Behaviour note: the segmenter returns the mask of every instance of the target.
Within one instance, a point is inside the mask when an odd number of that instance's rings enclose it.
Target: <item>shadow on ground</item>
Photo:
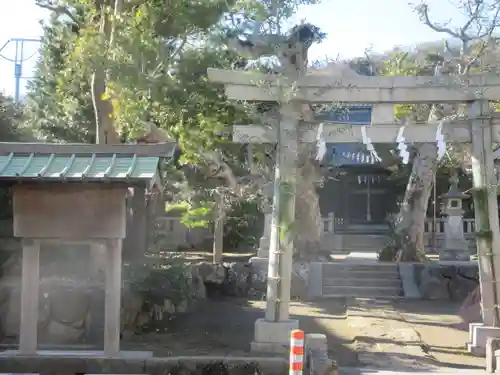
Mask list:
[[[198,311],[173,319],[167,324],[165,333],[150,333],[133,336],[128,342],[124,342],[123,346],[130,349],[151,350],[158,356],[185,355],[223,355],[242,356],[249,355],[250,343],[253,339],[255,320],[264,317],[265,301],[228,298],[222,298],[217,300],[208,300],[204,306]],[[358,364],[356,353],[350,347],[352,340],[346,323],[345,308],[345,302],[342,298],[311,304],[299,302],[292,302],[290,306],[291,317],[299,320],[301,329],[308,333],[324,333],[328,338],[330,356],[338,360],[340,366],[354,366]]]
[[[394,302],[394,306],[403,320],[417,331],[421,340],[424,344],[423,350],[428,358],[440,367],[449,367],[459,369],[484,369],[485,365],[485,359],[471,355],[467,349],[467,344],[469,337],[468,331],[459,330],[455,326],[462,321],[458,314],[460,307],[460,302],[444,301],[401,300]]]

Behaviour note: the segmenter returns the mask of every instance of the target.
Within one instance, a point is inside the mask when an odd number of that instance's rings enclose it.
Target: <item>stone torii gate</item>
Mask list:
[[[328,142],[366,143],[366,137],[373,143],[397,143],[402,125],[394,121],[393,116],[388,116],[395,104],[467,103],[467,117],[445,122],[441,131],[439,123],[428,123],[424,125],[405,125],[403,136],[407,141],[417,143],[436,142],[437,134],[441,133],[445,141],[460,143],[472,143],[473,183],[477,193],[475,197],[476,223],[478,229],[483,235],[492,234],[492,242],[478,235],[478,247],[481,291],[483,299],[483,325],[471,326],[471,351],[483,352],[487,337],[500,337],[500,324],[496,310],[500,296],[495,284],[494,270],[500,270],[500,255],[491,250],[500,248],[498,209],[492,151],[492,142],[500,140],[500,127],[491,125],[489,101],[500,100],[500,80],[497,76],[479,75],[464,77],[391,77],[339,76],[333,77],[323,74],[310,74],[299,76],[292,82],[289,75],[285,77],[278,75],[211,69],[207,73],[212,81],[224,84],[227,97],[234,100],[280,102],[281,106],[279,126],[247,125],[233,127],[233,142],[253,143],[278,142],[278,164],[284,161],[285,169],[281,164],[282,174],[296,175],[297,146],[299,142],[316,142],[318,131],[316,126],[299,121],[301,103],[369,103],[375,105],[371,127],[356,126],[348,127],[344,124],[327,123],[323,125],[323,141]],[[266,319],[259,319],[255,326],[255,336],[252,348],[257,350],[275,351],[287,343],[289,331],[297,327],[299,323],[289,319],[288,311],[293,249],[283,245],[280,240],[280,249],[283,258],[277,279],[281,281],[277,297],[269,294],[277,280],[268,279],[268,299],[266,309]],[[283,85],[290,91],[293,83],[294,91],[289,100],[283,100]],[[275,186],[275,207],[279,201],[276,196],[278,190]],[[294,186],[296,179],[292,178],[287,180]],[[275,314],[277,303],[280,315]],[[269,272],[274,271],[270,263]],[[295,186],[290,190],[295,193]]]

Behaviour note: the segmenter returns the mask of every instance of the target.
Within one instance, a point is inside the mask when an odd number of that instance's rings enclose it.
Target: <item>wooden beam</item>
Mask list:
[[[38,326],[39,277],[39,266],[40,244],[37,240],[29,239],[22,239],[22,270],[21,291],[20,322],[19,350],[21,355],[31,355],[36,354],[37,348]]]
[[[233,142],[238,143],[276,143],[277,135],[276,129],[268,126],[256,125],[235,125],[233,128]],[[323,136],[326,142],[337,143],[363,143],[362,126],[357,125],[351,126],[350,125],[329,123],[324,125],[323,130]],[[438,125],[438,123],[431,123],[427,124],[406,126],[403,135],[407,143],[418,143],[435,142]],[[395,143],[402,124],[375,124],[366,127],[366,133],[372,143]],[[470,126],[465,122],[458,122],[443,126],[442,132],[446,141],[464,143],[471,142]],[[300,142],[316,142],[317,132],[317,125],[305,124],[300,124]],[[493,134],[496,141],[500,141],[500,124],[493,125]]]
[[[494,75],[473,75],[467,78],[454,76],[447,77],[435,76],[400,77],[367,77],[363,76],[345,77],[330,77],[326,75],[311,74],[306,76],[298,81],[296,86],[300,87],[295,97],[297,100],[310,101],[317,103],[334,102],[367,103],[434,103],[441,102],[446,103],[471,101],[477,99],[479,95],[483,100],[500,100],[500,78]],[[278,86],[283,78],[277,75],[215,69],[208,69],[208,76],[211,81],[226,84],[226,94],[230,99],[254,101],[276,101],[279,96]]]
[[[121,274],[122,270],[122,238],[107,240],[106,257],[106,263],[105,267],[106,271],[105,290],[105,316],[104,349],[104,355],[108,357],[119,357],[120,349],[120,316],[121,296],[122,278]]]
[[[109,144],[105,145],[89,144],[65,144],[43,143],[29,143],[7,142],[0,142],[0,154],[19,153],[34,154],[74,154],[78,155],[85,154],[125,154],[143,156],[171,157],[176,143],[172,143],[140,144]]]

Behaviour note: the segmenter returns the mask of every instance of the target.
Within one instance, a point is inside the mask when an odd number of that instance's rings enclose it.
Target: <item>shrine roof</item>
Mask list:
[[[52,144],[0,143],[0,180],[55,182],[59,181],[90,182],[98,182],[159,183],[161,179],[159,167],[160,157],[168,156],[163,145],[90,145]]]

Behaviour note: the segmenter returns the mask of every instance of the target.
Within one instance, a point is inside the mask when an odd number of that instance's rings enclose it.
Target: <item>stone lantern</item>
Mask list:
[[[450,177],[450,187],[448,192],[441,196],[444,201],[442,212],[446,217],[444,228],[445,241],[440,251],[440,260],[453,260],[470,261],[470,255],[468,243],[464,236],[463,223],[463,213],[464,215],[463,204],[464,200],[470,198],[470,196],[458,190],[458,176],[456,172]]]

